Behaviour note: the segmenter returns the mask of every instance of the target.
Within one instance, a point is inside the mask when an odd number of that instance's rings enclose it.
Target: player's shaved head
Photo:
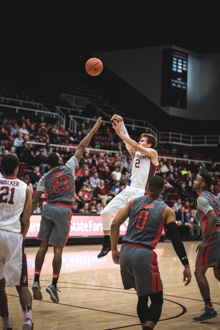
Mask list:
[[[155,175],[151,177],[148,184],[148,193],[153,196],[158,197],[159,197],[164,188],[164,181],[162,177],[158,175]]]

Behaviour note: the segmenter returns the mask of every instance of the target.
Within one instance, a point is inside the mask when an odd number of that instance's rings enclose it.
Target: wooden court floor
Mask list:
[[[43,301],[33,300],[33,318],[35,330],[52,330],[65,329],[79,330],[83,329],[92,330],[142,330],[137,317],[136,310],[137,297],[134,290],[123,291],[119,267],[112,262],[111,253],[100,260],[96,257],[101,247],[100,245],[79,245],[77,246],[66,246],[64,250],[61,275],[58,283],[60,303],[56,304],[51,302],[45,288],[51,283],[52,275],[52,265],[53,249],[49,248],[41,275],[41,284],[43,296]],[[172,329],[190,330],[195,329],[207,329],[212,330],[220,329],[220,316],[203,324],[192,323],[192,318],[201,314],[203,304],[194,275],[191,284],[185,288],[183,281],[183,267],[175,253],[170,242],[160,242],[157,247],[156,251],[158,255],[160,271],[164,288],[164,303],[161,318],[155,329],[161,330]],[[7,287],[10,317],[14,330],[21,329],[23,317],[15,288]],[[212,269],[208,269],[207,276],[211,290],[211,295],[215,310],[220,314],[220,285],[214,277]],[[38,248],[28,247],[26,251],[28,263],[29,283],[30,291],[33,281],[35,255]],[[194,269],[197,242],[184,242],[190,261],[192,274]]]

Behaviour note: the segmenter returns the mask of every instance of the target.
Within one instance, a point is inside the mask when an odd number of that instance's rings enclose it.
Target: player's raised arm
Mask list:
[[[158,155],[157,151],[150,146],[146,148],[142,146],[134,140],[124,134],[121,129],[119,122],[117,120],[113,120],[113,122],[112,126],[114,129],[116,133],[126,144],[130,145],[133,149],[145,154],[151,158],[152,163],[156,166],[158,165]]]
[[[85,149],[89,144],[94,134],[99,128],[102,122],[102,117],[99,117],[94,125],[90,131],[79,144],[79,145],[74,155],[78,161],[78,163],[81,159],[83,153]]]
[[[127,129],[124,123],[123,117],[120,116],[116,114],[114,114],[110,120],[113,121],[117,121],[119,123],[120,129],[123,134],[129,138],[131,137],[129,135]],[[132,160],[135,155],[135,149],[130,145],[126,143],[125,144],[126,148],[128,151],[132,158]]]

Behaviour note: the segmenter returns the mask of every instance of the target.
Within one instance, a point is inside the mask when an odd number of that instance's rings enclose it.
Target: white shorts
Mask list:
[[[7,285],[12,285],[17,286],[21,285],[21,281],[23,266],[23,238],[22,234],[8,231],[0,230],[0,280],[4,278]]]
[[[110,218],[113,214],[115,216],[119,211],[122,208],[131,200],[135,198],[143,196],[145,193],[145,189],[143,188],[136,187],[132,186],[128,186],[117,195],[109,202],[101,213],[101,218],[102,222],[103,230],[109,230],[110,228]]]

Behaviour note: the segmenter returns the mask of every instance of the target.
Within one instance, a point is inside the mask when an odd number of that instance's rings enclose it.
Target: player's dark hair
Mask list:
[[[141,133],[141,138],[145,137],[146,139],[147,137],[147,143],[150,143],[151,144],[151,148],[155,149],[157,145],[157,138],[151,134],[147,133],[143,133],[142,135]]]
[[[212,178],[207,172],[203,171],[200,172],[202,173],[199,173],[201,177],[202,177],[204,182],[205,182],[206,188],[209,190],[212,183]]]
[[[59,156],[56,152],[52,152],[52,154],[51,152],[47,158],[47,164],[52,167],[58,166],[60,165],[59,160]]]
[[[162,177],[158,175],[155,175],[150,178],[148,186],[149,186],[149,190],[152,192],[155,192],[155,194],[160,194],[164,187],[164,181]]]
[[[14,171],[19,164],[19,161],[17,155],[11,154],[7,154],[2,158],[1,165],[3,171],[5,175],[11,175],[15,172]]]

